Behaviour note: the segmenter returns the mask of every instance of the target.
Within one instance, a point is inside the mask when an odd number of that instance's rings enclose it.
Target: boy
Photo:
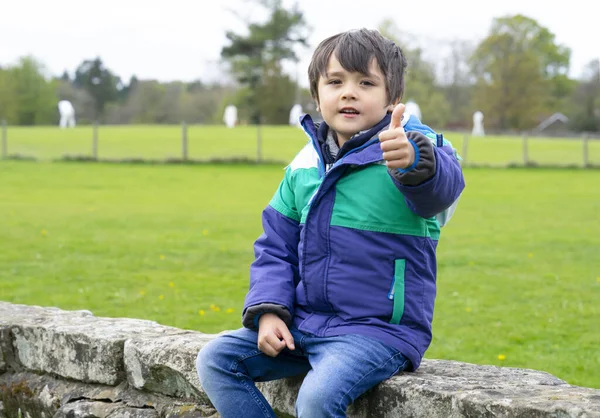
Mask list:
[[[403,370],[416,370],[431,340],[431,325],[436,288],[436,247],[441,226],[446,222],[464,186],[461,169],[451,145],[413,116],[404,115],[404,105],[398,103],[403,95],[405,59],[400,48],[374,31],[364,29],[338,34],[323,41],[315,50],[309,69],[310,90],[324,121],[318,126],[306,115],[300,122],[311,140],[286,169],[285,177],[263,215],[264,232],[255,243],[255,259],[250,269],[250,286],[243,312],[243,328],[213,340],[199,352],[197,364],[201,384],[222,417],[275,417],[271,408],[253,383],[306,373],[296,404],[297,417],[345,417],[348,405],[371,387]]]

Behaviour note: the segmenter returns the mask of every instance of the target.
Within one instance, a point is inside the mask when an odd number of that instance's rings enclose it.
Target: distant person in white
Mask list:
[[[226,125],[229,128],[234,128],[237,122],[237,108],[233,105],[229,105],[225,108],[223,120]]]
[[[291,108],[289,118],[289,125],[293,126],[297,126],[300,127],[300,117],[302,116],[303,112],[302,106],[300,104],[296,104]]]
[[[480,111],[476,111],[473,115],[473,123],[472,136],[485,136],[484,128],[483,123],[484,116],[482,112]]]
[[[75,111],[73,106],[71,102],[67,100],[62,100],[58,102],[58,107],[60,115],[60,119],[59,126],[62,128],[71,127],[75,127],[76,123],[75,118]]]
[[[409,118],[411,114],[415,116],[421,121],[422,121],[422,116],[420,108],[418,104],[412,100],[410,100],[406,103],[405,108],[405,115],[408,115]]]

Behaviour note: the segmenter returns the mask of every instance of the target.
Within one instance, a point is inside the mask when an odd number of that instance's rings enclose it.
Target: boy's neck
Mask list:
[[[360,131],[348,138],[343,137],[324,122],[318,126],[318,132],[317,134],[318,140],[322,145],[325,159],[331,158],[335,161],[341,158],[352,149],[362,145],[379,131],[386,128],[390,121],[390,116],[388,113],[381,121],[368,129]]]
[[[335,131],[332,130],[332,132],[333,136],[337,143],[339,148],[343,148],[341,147],[351,138],[347,138],[344,136],[340,135]]]
[[[373,128],[371,126],[371,128],[361,131],[355,133],[348,137],[341,135],[332,129],[330,128],[332,135],[340,149],[342,148],[344,144],[356,136],[357,135],[368,131]]]

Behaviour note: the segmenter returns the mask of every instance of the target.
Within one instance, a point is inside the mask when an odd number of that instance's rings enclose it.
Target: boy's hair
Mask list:
[[[337,34],[322,41],[315,50],[308,71],[311,96],[318,101],[318,81],[320,76],[325,76],[330,57],[333,53],[346,71],[368,74],[369,65],[374,57],[385,78],[387,97],[389,105],[402,98],[404,91],[404,73],[407,63],[401,48],[392,41],[384,37],[377,31],[364,29],[353,30]]]

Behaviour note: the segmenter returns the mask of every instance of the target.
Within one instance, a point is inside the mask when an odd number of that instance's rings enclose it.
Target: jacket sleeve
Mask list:
[[[263,233],[256,241],[254,245],[255,259],[250,268],[250,288],[245,299],[242,323],[247,328],[256,329],[258,319],[263,313],[273,312],[280,316],[289,326],[293,315],[296,285],[299,281],[299,268],[298,247],[300,231],[299,224],[300,218],[295,206],[295,201],[291,179],[291,169],[287,168],[286,174],[273,198],[262,214]]]
[[[392,179],[398,188],[403,194],[410,209],[419,216],[426,218],[437,216],[438,220],[442,226],[448,221],[453,212],[459,197],[465,186],[462,170],[457,156],[451,144],[445,140],[441,141],[441,135],[438,139],[439,144],[435,144],[434,139],[419,132],[407,132],[407,136],[415,149],[416,159],[414,164],[406,170],[389,171]]]

